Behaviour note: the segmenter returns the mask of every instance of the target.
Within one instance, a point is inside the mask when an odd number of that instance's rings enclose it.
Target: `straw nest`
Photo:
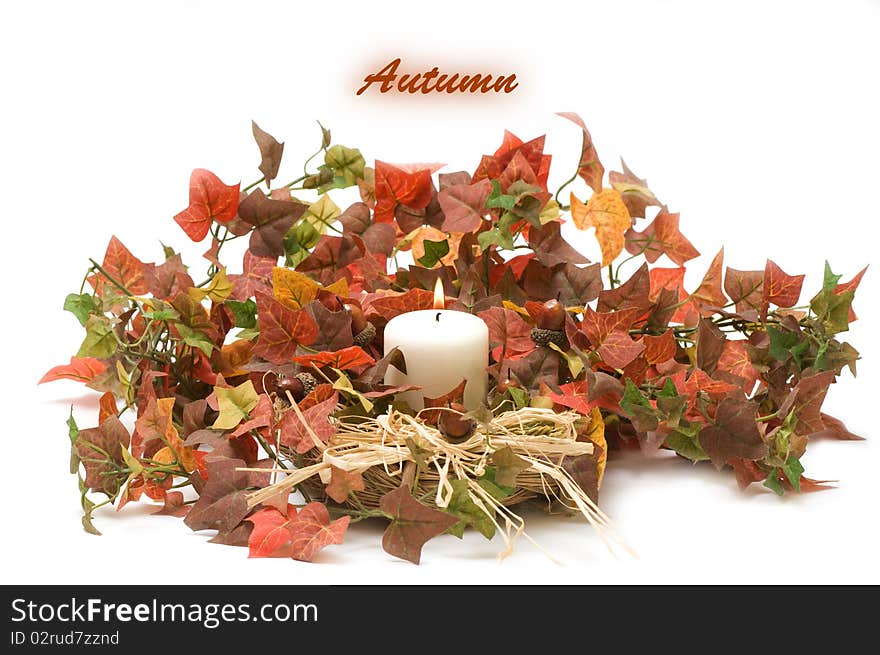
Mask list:
[[[469,497],[495,524],[507,544],[501,558],[510,553],[516,538],[524,532],[525,521],[510,508],[532,498],[544,499],[549,506],[555,501],[582,515],[604,537],[610,526],[608,518],[570,475],[562,463],[567,458],[593,454],[594,446],[590,440],[578,440],[579,435],[590,431],[590,419],[572,411],[560,412],[538,408],[526,408],[505,412],[477,424],[471,436],[461,443],[449,443],[435,426],[425,421],[422,413],[413,416],[395,411],[373,418],[344,418],[335,420],[335,433],[326,444],[309,427],[296,404],[292,403],[291,410],[296,412],[315,445],[305,456],[281,450],[298,468],[285,471],[285,477],[264,489],[251,493],[248,499],[250,507],[274,498],[282,491],[298,489],[311,500],[326,500],[325,486],[330,480],[332,468],[361,473],[365,489],[350,496],[343,506],[358,510],[378,508],[382,495],[408,483],[416,496],[425,503],[440,508],[447,507],[454,491],[452,480],[466,480]],[[516,455],[515,491],[501,498],[481,481],[494,462],[493,455],[500,450]]]

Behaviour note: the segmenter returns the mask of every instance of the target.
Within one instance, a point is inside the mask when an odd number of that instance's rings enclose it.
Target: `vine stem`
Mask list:
[[[99,264],[93,259],[89,257],[89,261],[94,269],[106,278],[111,284],[124,293],[127,297],[132,297],[133,295],[124,285],[116,280]]]

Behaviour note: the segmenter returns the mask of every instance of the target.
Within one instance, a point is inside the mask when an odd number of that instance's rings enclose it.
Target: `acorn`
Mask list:
[[[552,330],[539,327],[535,327],[530,331],[530,336],[533,342],[539,346],[547,346],[551,343],[556,344],[559,348],[564,348],[566,343],[566,338],[565,333],[561,330]]]
[[[460,403],[454,402],[449,405],[449,409],[455,411],[441,411],[438,423],[439,430],[447,441],[454,444],[460,443],[465,441],[473,434],[476,427],[476,422],[472,419],[463,415],[467,410]]]
[[[376,335],[376,328],[371,322],[367,322],[366,327],[354,335],[353,340],[354,344],[363,348],[373,341]]]
[[[351,321],[352,333],[356,335],[364,330],[368,324],[362,308],[354,304],[344,304],[343,307],[351,316]]]
[[[279,377],[274,386],[277,394],[283,398],[287,398],[288,391],[295,401],[300,401],[312,391],[317,385],[317,380],[309,373],[305,372],[301,372],[292,377]]]
[[[561,331],[564,329],[565,313],[565,306],[557,299],[550,299],[543,304],[536,318],[536,327],[542,329],[553,331]]]

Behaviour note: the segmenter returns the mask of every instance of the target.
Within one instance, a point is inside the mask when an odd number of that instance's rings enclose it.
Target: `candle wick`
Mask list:
[[[437,312],[435,319],[438,323],[439,322],[441,314],[441,312]]]

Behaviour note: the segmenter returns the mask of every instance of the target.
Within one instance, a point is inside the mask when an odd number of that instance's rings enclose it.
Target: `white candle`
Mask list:
[[[474,409],[486,403],[488,352],[488,326],[478,317],[464,312],[440,309],[414,311],[398,315],[389,321],[384,332],[385,355],[398,346],[404,355],[407,371],[406,375],[391,365],[385,374],[385,384],[397,386],[404,385],[418,385],[422,389],[402,393],[398,396],[416,410],[423,409],[423,397],[438,397],[450,391],[465,378],[466,382],[463,404],[467,409]],[[440,307],[445,300],[438,280]],[[435,300],[439,296],[435,289]]]

